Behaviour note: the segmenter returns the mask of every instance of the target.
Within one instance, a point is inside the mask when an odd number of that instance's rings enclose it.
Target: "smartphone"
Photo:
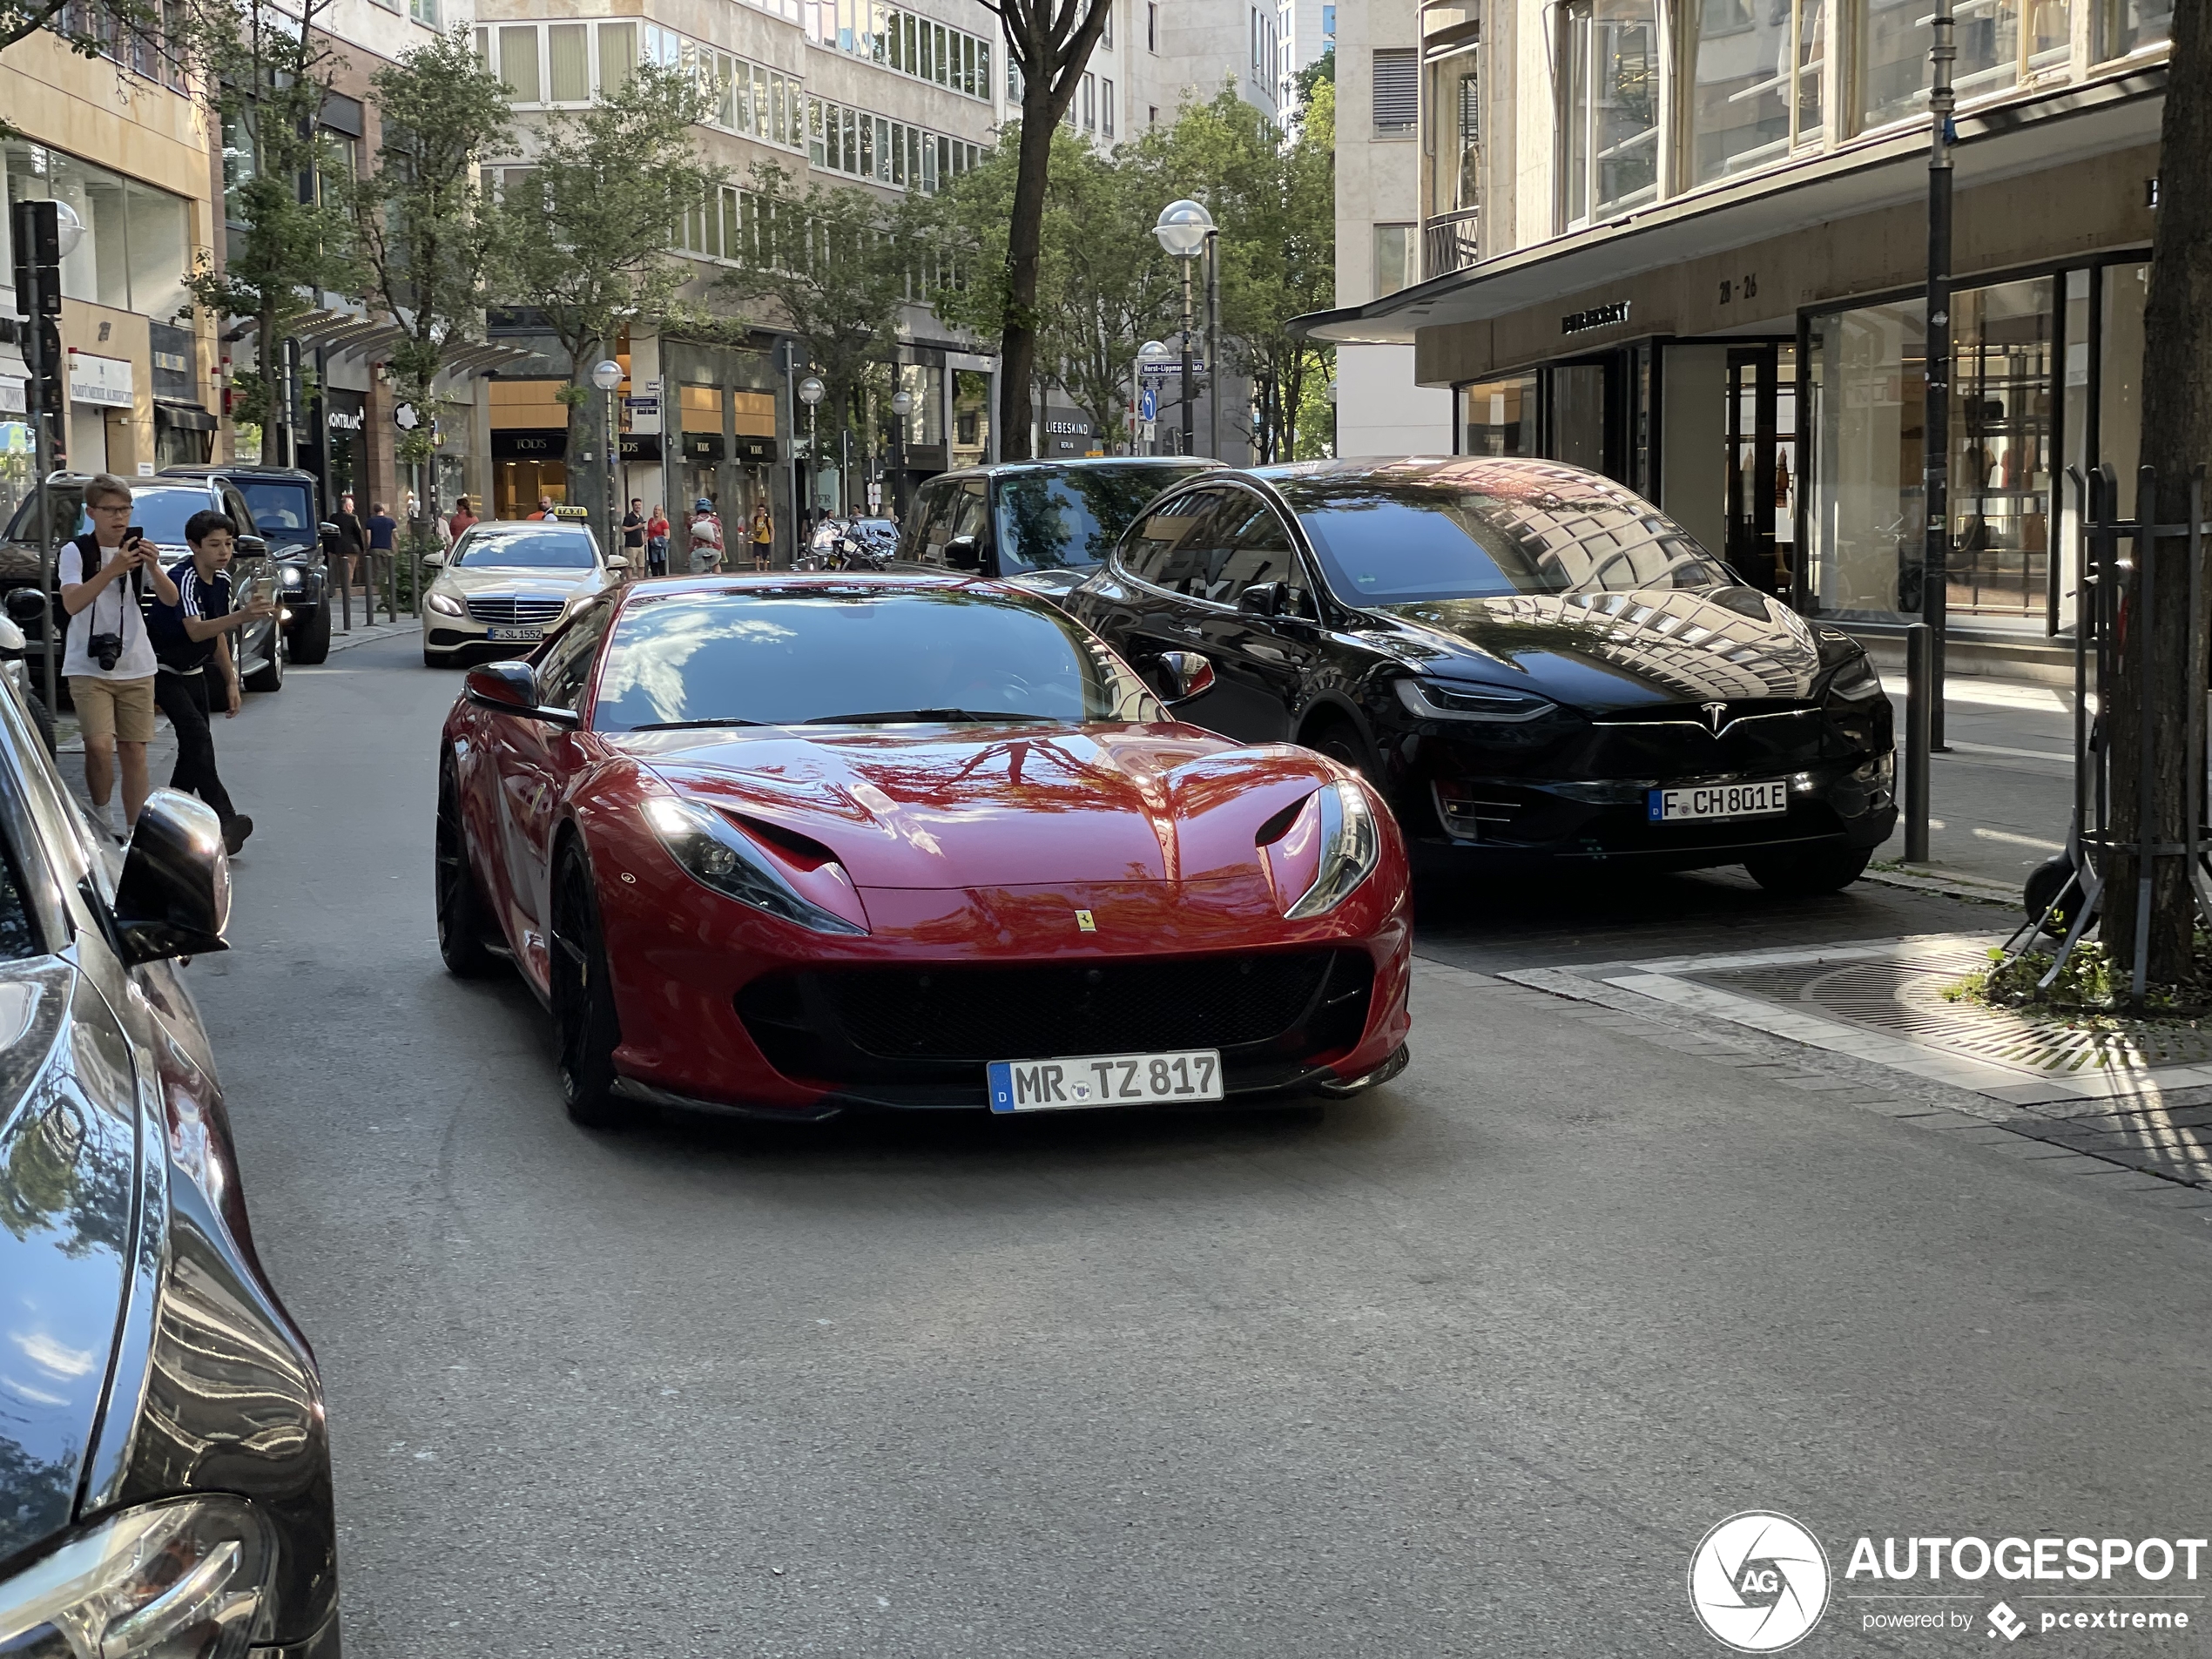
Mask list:
[[[121,545],[127,548],[136,547],[144,543],[145,533],[142,526],[133,524],[127,528]]]
[[[272,568],[258,572],[247,584],[246,603],[274,606],[278,601],[280,577],[278,571]]]

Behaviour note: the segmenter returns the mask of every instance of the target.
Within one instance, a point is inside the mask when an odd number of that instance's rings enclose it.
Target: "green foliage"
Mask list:
[[[2212,1008],[2212,943],[2201,929],[2196,933],[2190,974],[2179,983],[2147,984],[2141,1010],[2130,1008],[2131,963],[2115,961],[2102,941],[2085,939],[2075,945],[2048,990],[2038,983],[2051,968],[2055,951],[2034,948],[2007,962],[2000,950],[1990,950],[1991,968],[1945,988],[1946,1000],[2067,1015],[2095,1015],[2121,1013],[2194,1019]]]
[[[68,0],[0,0],[0,52],[43,30],[51,35],[70,51],[89,58],[110,54],[119,61],[180,60],[185,52],[183,35],[181,8],[172,4],[166,17],[159,0],[98,0],[71,16]],[[0,118],[0,137],[15,137],[19,131]]]
[[[1336,64],[1335,47],[1332,45],[1312,62],[1296,72],[1292,78],[1298,110],[1301,112],[1293,119],[1304,119],[1303,112],[1312,106],[1318,87],[1325,84],[1331,88],[1331,116],[1333,120],[1333,91],[1336,83]]]

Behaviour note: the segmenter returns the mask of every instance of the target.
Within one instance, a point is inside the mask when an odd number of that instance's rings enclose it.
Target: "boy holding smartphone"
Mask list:
[[[57,577],[67,628],[62,666],[78,715],[84,745],[86,785],[99,819],[105,824],[119,757],[127,833],[151,792],[145,746],[153,736],[156,658],[138,597],[147,584],[165,604],[175,604],[177,590],[158,563],[156,550],[131,523],[134,496],[121,478],[105,473],[94,475],[85,486],[84,506],[92,528],[58,550]]]
[[[259,598],[233,610],[230,564],[235,550],[236,524],[226,514],[206,509],[193,515],[184,529],[192,556],[172,568],[171,597],[156,603],[148,624],[160,664],[153,695],[178,736],[179,753],[170,787],[199,795],[220,818],[226,850],[236,854],[253,829],[252,819],[236,812],[217,771],[211,718],[219,695],[228,718],[237,716],[242,698],[234,659],[225,635],[275,612],[274,602]],[[211,671],[221,677],[219,693],[211,685]]]

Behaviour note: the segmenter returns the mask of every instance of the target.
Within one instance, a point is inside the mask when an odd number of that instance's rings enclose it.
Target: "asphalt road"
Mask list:
[[[560,1111],[544,1020],[518,984],[450,981],[433,948],[430,850],[436,726],[458,684],[399,640],[341,653],[217,732],[235,794],[261,827],[239,866],[235,949],[190,972],[222,1055],[261,1253],[321,1355],[337,1453],[347,1648],[354,1659],[594,1655],[1076,1656],[1710,1654],[1683,1586],[1692,1547],[1726,1514],[1775,1507],[1810,1525],[1841,1568],[1855,1534],[2205,1534],[2212,1259],[2204,1226],[2101,1186],[1662,1047],[1467,970],[1431,963],[1418,981],[1414,1065],[1398,1083],[1325,1116],[909,1123],[787,1135],[679,1121],[614,1139],[573,1130]],[[1716,902],[1761,929],[1867,936],[1946,912],[1891,894],[1793,914],[1713,881],[1617,904],[1569,895],[1591,917],[1662,954]],[[1501,944],[1462,894],[1440,948],[1463,960],[1562,947],[1522,892]],[[1798,1653],[1927,1650],[1984,1637],[1861,1637],[1861,1602],[1838,1602]]]

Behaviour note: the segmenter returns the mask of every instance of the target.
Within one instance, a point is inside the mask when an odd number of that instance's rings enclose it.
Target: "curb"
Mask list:
[[[408,637],[421,633],[421,624],[418,620],[410,619],[403,623],[361,627],[350,634],[341,633],[334,635],[329,647],[332,653],[383,639]]]
[[[1903,889],[1932,893],[2019,910],[2024,902],[2020,888],[1979,877],[1950,872],[1889,869],[1870,867],[1858,879]]]

